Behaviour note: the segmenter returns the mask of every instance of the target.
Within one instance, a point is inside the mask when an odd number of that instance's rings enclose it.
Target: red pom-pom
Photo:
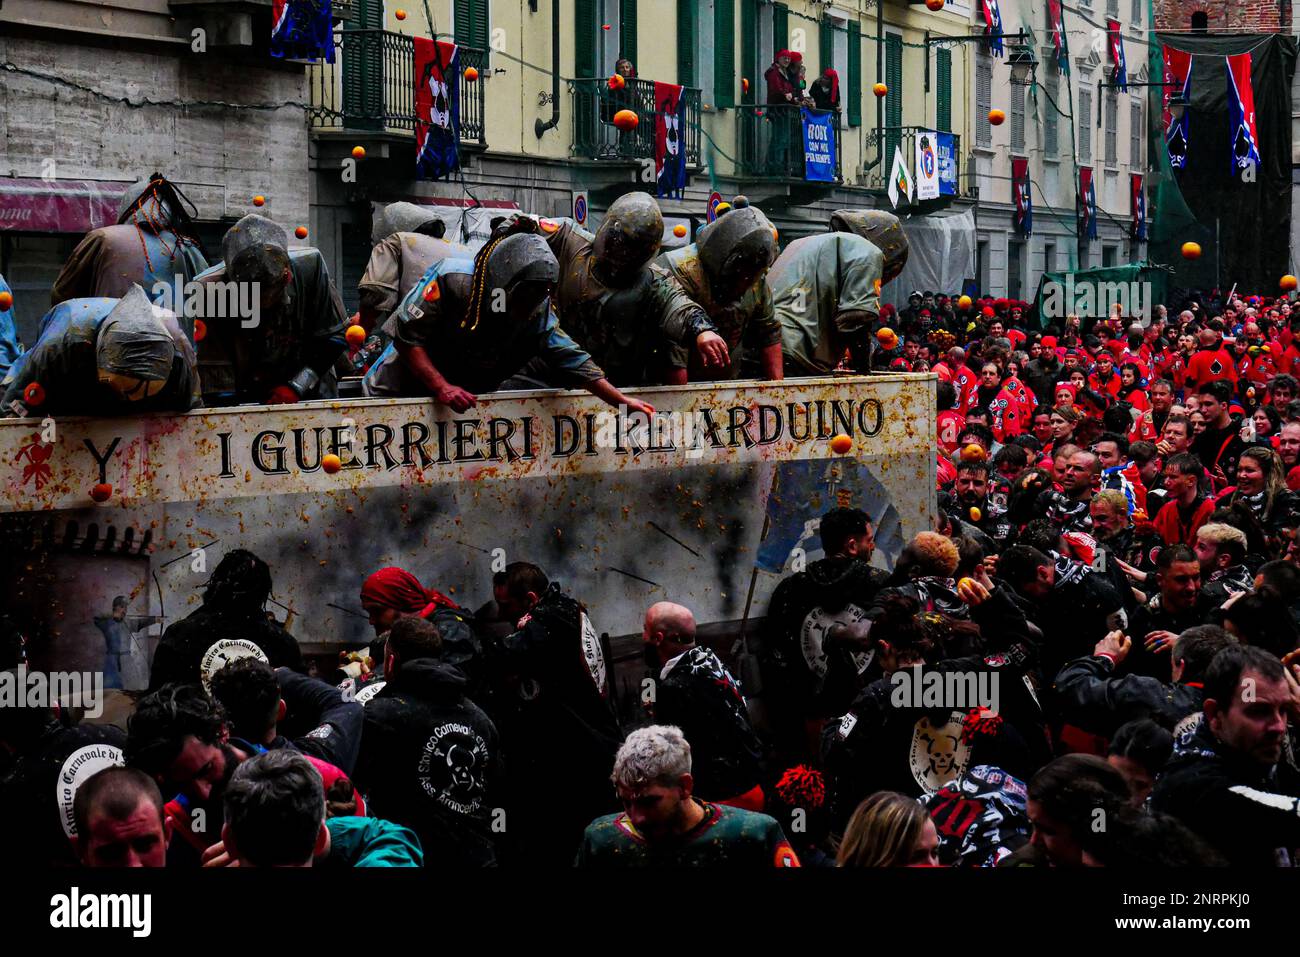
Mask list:
[[[786,770],[776,785],[776,792],[782,802],[791,807],[804,807],[814,809],[822,807],[825,801],[826,791],[824,776],[821,771],[801,764]]]

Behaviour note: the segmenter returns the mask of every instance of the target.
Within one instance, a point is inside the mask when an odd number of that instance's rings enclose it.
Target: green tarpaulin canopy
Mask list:
[[[1109,316],[1113,304],[1118,303],[1126,317],[1150,320],[1155,305],[1164,303],[1167,295],[1169,274],[1167,269],[1144,262],[1113,267],[1048,273],[1042,274],[1029,322],[1036,322],[1039,330],[1053,324],[1061,325],[1069,313],[1077,313],[1083,319]]]

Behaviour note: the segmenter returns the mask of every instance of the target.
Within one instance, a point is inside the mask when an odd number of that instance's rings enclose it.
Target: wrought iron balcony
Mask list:
[[[879,149],[880,162],[866,170],[864,185],[874,189],[887,189],[897,146],[901,146],[903,156],[915,181],[913,166],[916,150],[916,139],[919,134],[941,133],[952,136],[951,158],[952,168],[950,173],[945,172],[940,157],[941,200],[951,200],[957,198],[958,193],[970,197],[970,173],[963,184],[961,165],[961,135],[927,127],[907,126],[882,128],[868,131],[866,138],[866,149],[869,157],[876,156]],[[954,192],[949,193],[942,192],[944,181],[949,182]],[[936,153],[939,147],[935,144]]]
[[[400,136],[404,134],[414,135],[416,119],[415,111],[414,38],[409,35],[374,29],[335,31],[335,64],[320,61],[308,69],[310,100],[309,120],[312,131],[364,132]],[[462,146],[485,148],[485,84],[482,78],[488,76],[487,51],[459,45],[459,139]],[[476,68],[481,79],[471,82],[464,77],[468,67]]]
[[[737,107],[739,146],[738,174],[750,178],[797,181],[817,185],[820,181],[806,181],[804,139],[801,106],[793,104],[747,105]],[[837,115],[834,150],[834,184],[842,183],[842,143],[844,131]],[[809,113],[825,117],[830,111],[811,109]]]
[[[655,84],[652,80],[630,79],[620,90],[610,90],[607,77],[592,79],[576,79],[569,82],[573,106],[574,137],[572,152],[576,155],[592,159],[611,161],[631,161],[654,157],[656,120],[661,113],[655,101]],[[684,127],[679,133],[686,152],[687,169],[700,169],[700,142],[701,90],[687,87],[680,94],[685,102]],[[632,110],[638,117],[636,128],[621,131],[613,125],[614,115],[623,110]]]

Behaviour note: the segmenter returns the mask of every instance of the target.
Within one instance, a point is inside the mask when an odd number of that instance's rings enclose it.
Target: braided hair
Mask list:
[[[531,234],[537,231],[537,222],[525,215],[496,227],[489,239],[474,256],[471,294],[465,316],[461,323],[461,329],[472,319],[471,331],[476,330],[482,318],[487,298],[485,294],[488,261],[492,253],[501,242],[510,236],[520,234]]]

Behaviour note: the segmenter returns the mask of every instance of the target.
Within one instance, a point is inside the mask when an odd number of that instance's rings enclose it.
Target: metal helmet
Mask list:
[[[138,211],[145,221],[167,226],[172,225],[174,213],[169,203],[153,192],[155,185],[166,180],[159,174],[155,173],[151,178],[139,180],[127,187],[119,202],[116,221],[118,225],[135,221]]]
[[[888,283],[899,275],[907,262],[909,249],[907,237],[897,216],[884,210],[844,210],[832,212],[830,223],[832,232],[852,232],[866,239],[878,247],[884,256],[881,283]]]
[[[440,220],[428,207],[406,202],[397,202],[389,204],[376,212],[373,218],[371,244],[377,244],[397,232],[415,232],[435,220]]]
[[[631,192],[617,199],[609,207],[595,236],[592,250],[604,274],[612,276],[626,276],[645,266],[658,254],[664,230],[662,213],[655,199],[645,192]]]
[[[289,265],[288,235],[284,228],[266,218],[256,214],[247,214],[228,230],[222,240],[221,248],[228,279],[246,282],[275,282]]]
[[[759,208],[751,206],[732,210],[702,231],[697,244],[698,254],[703,268],[711,283],[725,290],[736,290],[744,277],[756,277],[774,261],[778,252],[774,226]]]
[[[96,368],[105,372],[153,382],[167,381],[171,374],[177,345],[159,315],[164,311],[155,307],[138,284],[132,284],[131,288],[115,305],[99,326],[96,342]]]
[[[540,236],[533,234],[513,234],[500,241],[487,257],[486,268],[486,288],[490,290],[499,288],[508,291],[522,282],[555,283],[559,277],[558,261],[545,240]]]

